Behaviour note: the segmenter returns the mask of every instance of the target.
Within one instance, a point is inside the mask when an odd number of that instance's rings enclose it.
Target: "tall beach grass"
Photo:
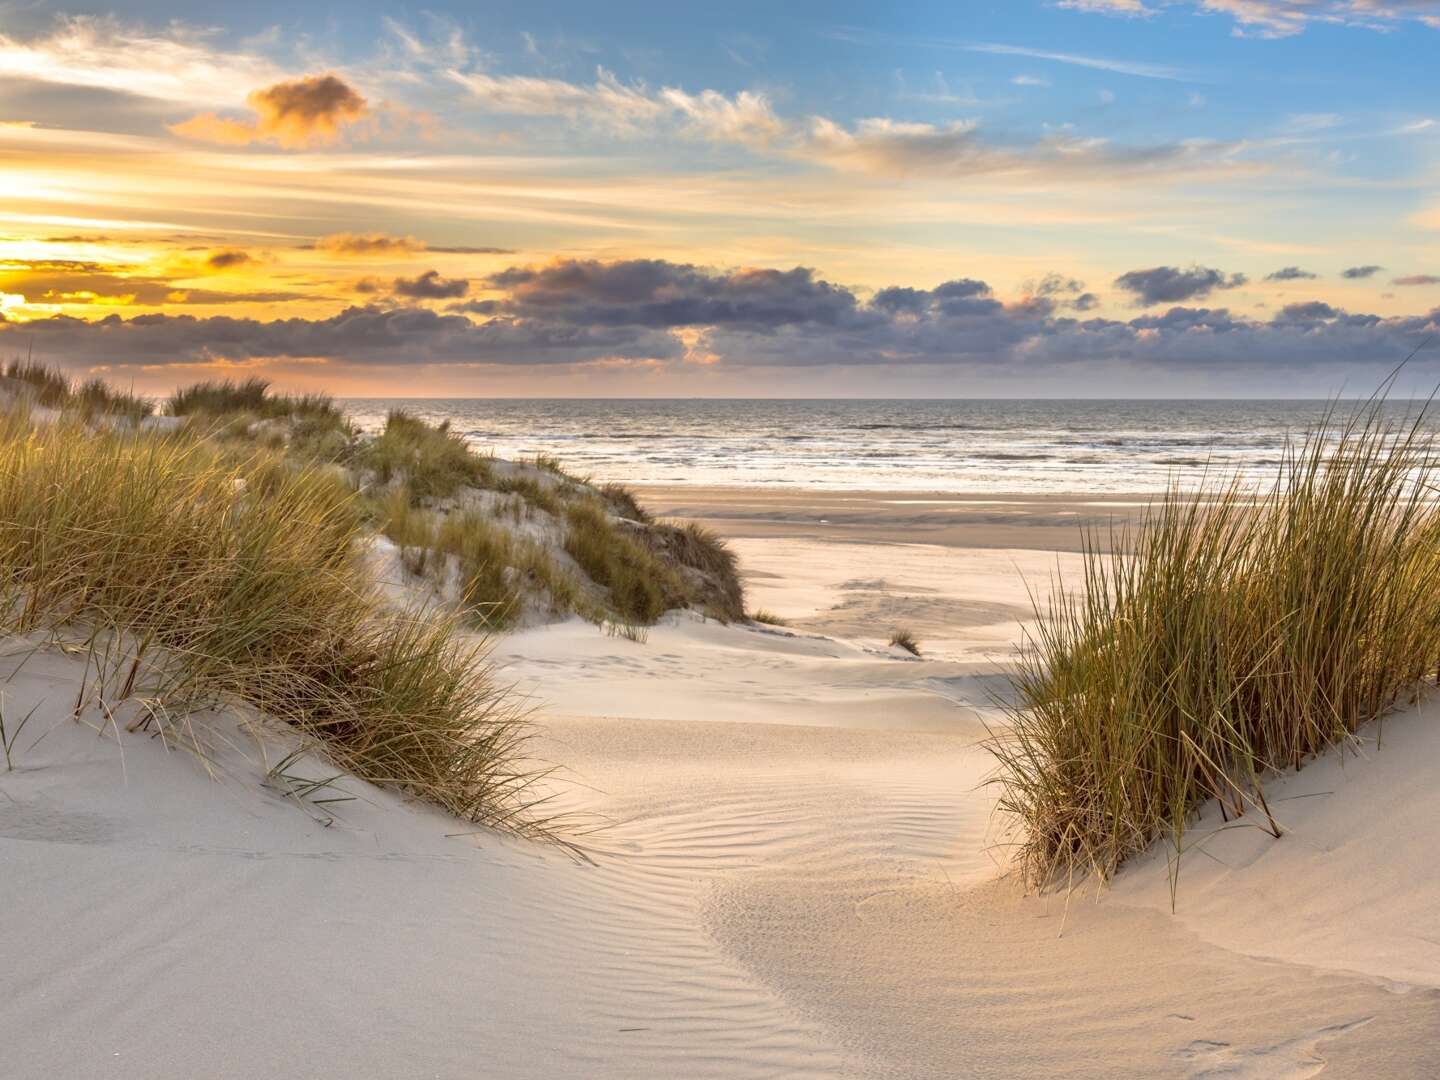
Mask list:
[[[371,782],[401,786],[473,821],[530,830],[526,809],[528,777],[516,767],[525,737],[525,724],[483,665],[483,646],[456,635],[449,620],[393,612],[383,602],[356,555],[362,511],[353,490],[334,470],[304,466],[261,448],[241,449],[182,430],[168,434],[93,426],[72,413],[38,428],[18,411],[0,417],[0,632],[19,633],[55,628],[103,629],[128,642],[157,683],[149,692],[188,707],[227,700],[246,703],[320,740],[339,764]]]
[[[1321,429],[1292,446],[1267,486],[1234,475],[1214,479],[1189,493],[1173,491],[1150,507],[1135,527],[1087,533],[1081,581],[1057,580],[1014,678],[1016,701],[1009,709],[1009,730],[992,737],[1002,809],[1020,825],[1019,862],[1029,882],[1039,886],[1092,873],[1106,878],[1127,858],[1164,836],[1179,851],[1198,807],[1214,799],[1228,818],[1245,814],[1278,837],[1284,825],[1264,799],[1264,778],[1352,738],[1358,729],[1412,695],[1440,658],[1440,511],[1437,507],[1437,443],[1424,410],[1401,420],[1375,400],[1345,418],[1330,414]]]

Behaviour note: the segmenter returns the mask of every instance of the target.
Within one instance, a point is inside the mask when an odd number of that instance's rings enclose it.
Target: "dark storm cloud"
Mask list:
[[[1247,278],[1242,274],[1227,275],[1218,269],[1195,266],[1187,268],[1161,266],[1128,272],[1116,278],[1114,284],[1119,288],[1130,293],[1138,306],[1148,306],[1160,303],[1176,303],[1203,298],[1218,289],[1230,289],[1246,284]]]
[[[817,279],[811,269],[799,267],[790,270],[746,269],[717,274],[692,265],[650,259],[610,262],[563,260],[541,266],[512,268],[488,278],[486,286],[510,293],[504,309],[513,315],[589,325],[629,325],[663,328],[694,326],[726,326],[760,330],[798,323],[839,326],[879,315],[862,311],[855,295],[846,289]]]
[[[1275,282],[1317,279],[1319,275],[1302,269],[1297,266],[1288,266],[1266,275],[1265,280]]]
[[[393,284],[394,294],[410,299],[454,299],[465,295],[469,290],[469,281],[465,279],[444,279],[437,270],[431,269],[414,278],[396,278]]]
[[[8,342],[33,341],[36,355],[73,364],[147,365],[261,358],[337,358],[356,363],[396,366],[435,363],[551,364],[568,363],[620,355],[653,360],[678,356],[682,349],[672,336],[632,329],[522,324],[511,319],[477,323],[460,315],[443,315],[425,308],[350,307],[327,319],[294,318],[268,321],[220,316],[205,318],[156,314],[124,319],[113,315],[93,323],[63,316],[18,323],[0,322],[0,356]]]
[[[702,332],[704,353],[729,367],[904,365],[1052,370],[1088,361],[1248,373],[1266,370],[1302,371],[1320,364],[1393,364],[1436,330],[1440,313],[1386,318],[1349,312],[1319,301],[1289,304],[1265,322],[1222,307],[1175,304],[1127,320],[1077,317],[1071,312],[1094,305],[1093,294],[1081,293],[1072,300],[1036,295],[1038,288],[1007,304],[987,283],[965,275],[928,289],[895,286],[878,290],[868,301],[853,290],[821,279],[812,270],[711,270],[662,260],[566,261],[543,266],[513,267],[481,282],[488,296],[456,301],[443,310],[397,302],[383,281],[379,303],[354,306],[328,318],[263,320],[161,314],[90,322],[60,317],[0,324],[0,359],[33,339],[37,355],[68,364],[104,364],[114,367],[228,360],[323,358],[361,365],[403,367],[424,364],[575,365],[592,361],[680,361],[691,353],[692,332]],[[1201,270],[1211,289],[1234,279]],[[455,291],[439,276],[420,291]],[[1072,296],[1068,281],[1049,292]]]
[[[1354,280],[1357,279],[1366,279],[1381,271],[1384,267],[1377,265],[1362,265],[1345,269],[1341,273],[1342,278]]]

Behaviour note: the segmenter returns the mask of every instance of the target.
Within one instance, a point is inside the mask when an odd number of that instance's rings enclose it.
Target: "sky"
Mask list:
[[[862,4],[848,0],[682,5],[671,3],[188,3],[69,4],[0,0],[0,359],[26,356],[156,393],[199,379],[261,375],[279,386],[352,396],[1093,397],[1307,397],[1368,392],[1404,359],[1403,384],[1426,389],[1440,374],[1440,0],[1086,0]]]

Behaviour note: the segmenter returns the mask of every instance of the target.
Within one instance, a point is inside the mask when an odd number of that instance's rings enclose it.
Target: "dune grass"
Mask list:
[[[596,584],[607,590],[613,611],[623,620],[643,624],[653,623],[668,609],[681,603],[683,588],[674,569],[640,541],[620,530],[612,521],[601,504],[593,499],[571,503],[566,510],[567,526],[565,550]]]
[[[104,415],[136,422],[154,412],[153,402],[134,394],[115,389],[100,378],[78,383],[58,370],[36,362],[16,360],[5,366],[4,377],[25,385],[36,404],[55,409],[71,408],[88,416]]]
[[[1415,691],[1440,656],[1440,512],[1436,505],[1437,446],[1426,415],[1393,421],[1376,401],[1347,418],[1334,419],[1288,452],[1271,485],[1257,489],[1232,476],[1205,484],[1198,493],[1170,492],[1132,530],[1086,534],[1083,581],[1057,582],[1013,682],[1018,697],[1009,714],[1011,729],[990,741],[998,762],[999,805],[1023,826],[1018,861],[1035,886],[1093,872],[1102,878],[1161,836],[1179,850],[1195,810],[1213,798],[1228,818],[1250,813],[1277,837],[1283,829],[1264,799],[1263,779],[1344,741]]]
[[[403,787],[473,821],[532,830],[525,811],[528,777],[515,768],[525,737],[524,723],[481,663],[483,646],[457,637],[449,620],[393,613],[385,607],[355,555],[361,508],[349,485],[332,470],[303,467],[254,447],[245,453],[185,431],[163,434],[96,428],[71,416],[35,429],[21,413],[0,417],[0,628],[12,634],[67,626],[108,630],[133,644],[137,669],[142,657],[157,683],[145,692],[190,707],[216,701],[242,701],[319,739],[340,765],[366,780]]]
[[[618,483],[610,482],[600,486],[599,490],[602,497],[614,513],[621,517],[644,524],[653,523],[653,517],[638,500],[633,491]]]
[[[517,495],[528,507],[542,511],[558,519],[563,515],[565,502],[553,486],[545,484],[531,476],[508,476],[495,479],[491,486],[500,493]]]
[[[471,451],[460,436],[449,429],[448,424],[432,425],[399,410],[391,412],[381,433],[360,451],[358,464],[374,472],[381,484],[399,481],[417,506],[426,500],[451,496],[467,485],[489,486],[490,470],[488,461]]]
[[[259,377],[241,381],[225,380],[202,382],[177,390],[166,402],[166,414],[177,416],[200,414],[218,415],[232,413],[245,413],[260,419],[291,417],[323,418],[338,422],[343,415],[327,394],[283,395],[272,392],[268,381]]]
[[[900,627],[894,631],[889,640],[890,646],[900,648],[917,657],[921,655],[919,643],[911,631]]]
[[[700,524],[692,522],[684,524],[653,523],[639,533],[651,550],[677,569],[688,598],[709,615],[726,623],[741,620],[745,617],[745,598],[736,555],[720,537]]]
[[[544,547],[514,534],[481,513],[472,511],[448,515],[438,528],[436,548],[455,557],[460,575],[461,605],[475,622],[492,629],[505,628],[519,615],[526,597],[542,597],[553,613],[561,614],[588,609],[579,583],[570,572],[562,569]]]

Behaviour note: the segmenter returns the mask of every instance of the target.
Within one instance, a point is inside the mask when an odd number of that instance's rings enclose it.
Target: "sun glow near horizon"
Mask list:
[[[285,384],[354,393],[605,394],[1082,394],[1325,393],[1394,362],[1435,330],[1440,307],[1439,128],[1426,112],[1436,78],[1423,61],[1436,16],[1424,3],[1385,13],[1359,2],[1295,5],[1015,5],[999,14],[963,4],[879,26],[842,7],[738,11],[709,37],[679,22],[620,11],[606,26],[565,5],[473,15],[458,7],[413,20],[363,5],[329,33],[277,5],[226,18],[155,6],[95,12],[44,6],[0,17],[0,314],[0,351],[34,350],[77,371],[116,370],[157,391],[204,371],[254,370]],[[1321,86],[1308,73],[1342,52],[1347,66]]]

